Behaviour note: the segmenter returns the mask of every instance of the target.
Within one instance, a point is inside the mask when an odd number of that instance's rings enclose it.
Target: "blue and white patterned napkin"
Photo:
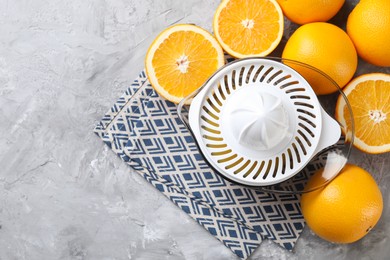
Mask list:
[[[239,257],[245,259],[259,246],[263,239],[270,239],[288,250],[292,249],[304,227],[304,222],[299,205],[299,195],[277,194],[267,193],[233,183],[223,178],[207,165],[203,157],[198,150],[193,137],[179,119],[176,110],[176,105],[159,97],[149,84],[143,70],[139,76],[96,126],[95,131],[110,148],[149,182],[235,253]],[[309,171],[314,171],[318,168],[313,166]],[[296,185],[303,185],[298,179]],[[306,179],[304,174],[302,180]]]

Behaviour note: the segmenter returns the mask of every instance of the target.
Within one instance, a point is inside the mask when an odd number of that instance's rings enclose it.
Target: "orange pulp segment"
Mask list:
[[[376,154],[390,151],[390,75],[381,73],[370,73],[358,77],[353,80],[344,88],[344,92],[348,99],[352,109],[355,128],[355,136],[354,145],[359,149],[366,152]],[[340,95],[336,107],[336,117],[342,124],[346,124],[347,128],[351,129],[351,122],[344,99]]]
[[[148,50],[145,61],[146,72],[149,80],[154,89],[163,97],[175,103],[179,103],[182,99],[190,94],[198,88],[219,68],[224,64],[224,57],[223,50],[213,36],[205,30],[197,26],[188,24],[179,24],[168,28],[158,35]]]
[[[214,16],[213,25],[214,32],[217,39],[225,51],[236,58],[242,58],[252,56],[264,57],[273,51],[280,42],[283,34],[284,23],[282,11],[278,3],[274,0],[224,0],[218,7]]]

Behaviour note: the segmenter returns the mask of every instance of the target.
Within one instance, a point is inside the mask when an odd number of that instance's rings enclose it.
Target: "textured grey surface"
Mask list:
[[[220,1],[196,0],[187,1],[171,0],[158,1],[154,0],[139,1],[125,0],[34,0],[0,0],[0,259],[237,259],[231,252],[139,176],[134,173],[92,133],[94,125],[123,92],[143,67],[143,59],[147,48],[158,32],[176,21],[195,23],[211,31],[212,14]],[[389,228],[390,154],[366,155],[354,149],[350,161],[359,165],[372,173],[379,182],[384,196],[384,211],[380,222],[362,241],[349,245],[334,245],[317,238],[307,227],[298,242],[294,252],[288,252],[268,241],[264,242],[253,255],[253,259],[386,259],[390,257]],[[389,68],[375,68],[361,62],[357,74],[372,71],[381,71],[389,73]],[[348,1],[334,21],[341,21],[356,1]],[[292,32],[287,29],[285,36]]]

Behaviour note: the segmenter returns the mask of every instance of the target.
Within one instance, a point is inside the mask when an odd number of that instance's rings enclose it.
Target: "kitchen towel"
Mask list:
[[[263,239],[269,239],[288,250],[292,249],[304,227],[304,220],[299,207],[299,195],[289,194],[271,193],[233,183],[223,178],[208,166],[198,149],[192,135],[178,117],[176,109],[176,105],[158,96],[149,83],[143,70],[122,96],[112,107],[97,125],[94,132],[126,163],[208,231],[241,258],[245,259],[259,246]],[[284,184],[287,190],[291,186],[302,186],[309,176],[322,165],[314,162],[297,176],[302,176]]]

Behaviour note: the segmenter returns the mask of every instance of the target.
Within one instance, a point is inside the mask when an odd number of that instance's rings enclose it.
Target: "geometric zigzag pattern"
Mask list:
[[[178,118],[175,105],[159,97],[148,84],[145,73],[141,72],[139,76],[97,125],[95,131],[113,151],[167,197],[241,258],[247,258],[258,246],[264,238],[270,239],[287,249],[291,250],[304,227],[304,222],[300,209],[298,196],[268,193],[234,184],[223,178],[209,167],[200,153],[191,135]],[[301,180],[297,179],[297,183],[289,183],[288,185],[301,185],[308,178],[303,171]],[[309,171],[314,171],[321,166],[314,163]]]
[[[287,200],[286,195],[281,200],[280,195],[263,192],[235,184],[223,178],[209,167],[198,150],[191,134],[178,118],[176,106],[170,102],[155,95],[147,104],[145,114],[139,118],[135,130],[134,138],[129,138],[125,151],[128,156],[139,164],[145,166],[148,170],[156,173],[177,186],[189,192],[203,202],[208,203],[215,208],[252,229],[257,231],[262,235],[289,249],[292,248],[304,226],[304,221],[299,208],[299,197],[291,194]],[[146,87],[153,91],[148,84]]]
[[[248,256],[258,247],[262,240],[261,235],[257,232],[242,225],[238,222],[227,218],[217,212],[202,204],[198,204],[185,195],[177,192],[169,186],[165,186],[148,174],[144,174],[144,178],[150,183],[162,192],[166,194],[171,201],[185,212],[192,217],[202,226],[234,252],[238,256],[241,258],[245,258]]]
[[[151,184],[172,201],[176,205],[190,216],[238,256],[243,259],[247,258],[260,244],[262,240],[261,235],[257,232],[228,217],[210,207],[210,205],[201,203],[195,198],[190,196],[184,191],[178,189],[173,185],[157,175],[134,163],[123,151],[124,145],[124,141],[134,135],[132,127],[139,117],[143,115],[144,109],[144,105],[143,100],[153,94],[148,91],[139,91],[145,82],[145,74],[141,73],[126,92],[113,107],[107,112],[102,121],[98,123],[93,131],[127,163],[135,169]],[[125,121],[131,127],[124,125]],[[126,115],[122,114],[126,110]],[[137,94],[137,98],[133,97]]]

